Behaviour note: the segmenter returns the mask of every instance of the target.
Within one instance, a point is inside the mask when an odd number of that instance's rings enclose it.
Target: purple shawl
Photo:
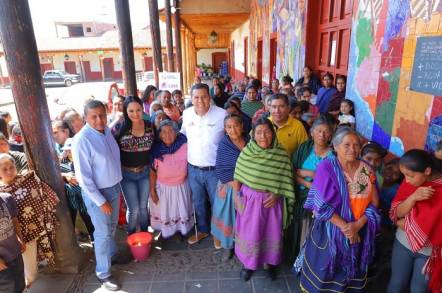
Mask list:
[[[309,192],[304,208],[312,210],[315,216],[315,221],[324,221],[326,226],[330,245],[328,247],[330,255],[330,261],[327,268],[331,274],[337,268],[342,267],[346,273],[348,279],[355,277],[357,271],[360,270],[366,272],[374,254],[374,245],[375,235],[380,223],[380,217],[377,209],[370,204],[366,209],[365,214],[368,220],[366,226],[360,230],[361,242],[357,244],[352,245],[339,228],[329,221],[335,212],[347,222],[355,221],[354,217],[351,210],[348,187],[342,168],[336,157],[331,157],[323,161],[318,165],[312,187]]]

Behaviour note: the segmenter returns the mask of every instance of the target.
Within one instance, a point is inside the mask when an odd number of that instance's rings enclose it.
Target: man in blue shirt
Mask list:
[[[111,258],[116,255],[117,251],[114,237],[118,219],[120,184],[122,177],[120,161],[120,150],[110,130],[106,125],[107,121],[105,106],[102,102],[94,100],[85,104],[84,115],[87,124],[75,135],[72,150],[77,179],[82,190],[82,196],[95,229],[94,234],[94,245],[96,260],[96,275],[105,288],[111,291],[116,291],[120,289],[120,285],[111,274]]]

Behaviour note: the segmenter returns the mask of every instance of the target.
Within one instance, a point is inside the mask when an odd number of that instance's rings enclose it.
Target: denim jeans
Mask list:
[[[214,170],[210,171],[204,171],[189,165],[188,168],[188,179],[189,183],[192,193],[192,198],[199,232],[209,233],[210,231],[211,208],[215,197],[217,192],[217,187],[218,179]]]
[[[94,246],[96,261],[96,274],[99,279],[103,279],[109,277],[111,274],[111,259],[117,252],[117,248],[114,239],[116,228],[118,223],[119,205],[119,196],[121,191],[120,184],[104,189],[100,189],[101,193],[112,206],[112,211],[111,215],[107,215],[102,212],[99,206],[96,205],[87,195],[82,192],[83,199],[95,228],[94,235]]]
[[[149,168],[147,167],[142,171],[137,173],[124,170],[122,171],[123,179],[121,183],[123,191],[123,194],[127,207],[126,219],[128,224],[127,231],[128,229],[128,234],[132,234],[136,232],[138,223],[140,226],[140,230],[144,232],[148,232],[149,220],[148,208],[149,188]]]
[[[428,278],[422,273],[422,269],[429,257],[419,253],[414,253],[409,249],[404,246],[395,238],[392,255],[392,273],[388,288],[388,293],[403,293],[408,287],[411,293],[423,293],[428,291]]]
[[[22,256],[18,254],[18,257],[10,262],[6,263],[7,267],[5,270],[0,271],[0,292],[9,293],[21,293],[25,289],[25,285],[24,266]]]

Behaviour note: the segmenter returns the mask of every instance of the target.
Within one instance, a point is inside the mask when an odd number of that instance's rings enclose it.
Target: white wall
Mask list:
[[[2,74],[3,77],[8,77],[9,75],[7,69],[6,61],[5,59],[5,55],[2,55],[0,58],[0,67]]]
[[[234,53],[235,62],[234,67],[235,69],[243,73],[245,72],[244,55],[244,39],[249,36],[248,49],[248,63],[250,66],[250,32],[249,27],[250,23],[251,22],[247,21],[246,22],[234,31],[232,32],[231,37],[231,41],[234,40],[234,46],[235,44]]]
[[[226,52],[228,51],[226,47],[225,49],[201,49],[197,51],[197,64],[199,65],[203,63],[212,66],[212,53],[219,52]]]

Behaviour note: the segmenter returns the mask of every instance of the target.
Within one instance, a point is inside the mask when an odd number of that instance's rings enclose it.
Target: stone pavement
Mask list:
[[[138,293],[173,293],[177,292],[182,293],[213,293],[223,292],[234,293],[252,293],[267,292],[272,293],[299,292],[296,277],[291,274],[288,265],[280,265],[278,279],[271,281],[264,270],[257,271],[249,282],[245,282],[238,277],[242,266],[235,257],[224,263],[221,258],[222,252],[213,248],[213,243],[211,239],[205,239],[201,243],[191,246],[185,241],[181,242],[174,239],[154,243],[151,255],[146,261],[114,266],[113,271],[122,284],[121,292]],[[94,273],[93,255],[89,247],[89,260],[85,267],[78,275],[42,274],[29,293],[70,292],[99,293],[108,291],[101,288]],[[121,244],[123,234],[120,229],[119,234]]]

